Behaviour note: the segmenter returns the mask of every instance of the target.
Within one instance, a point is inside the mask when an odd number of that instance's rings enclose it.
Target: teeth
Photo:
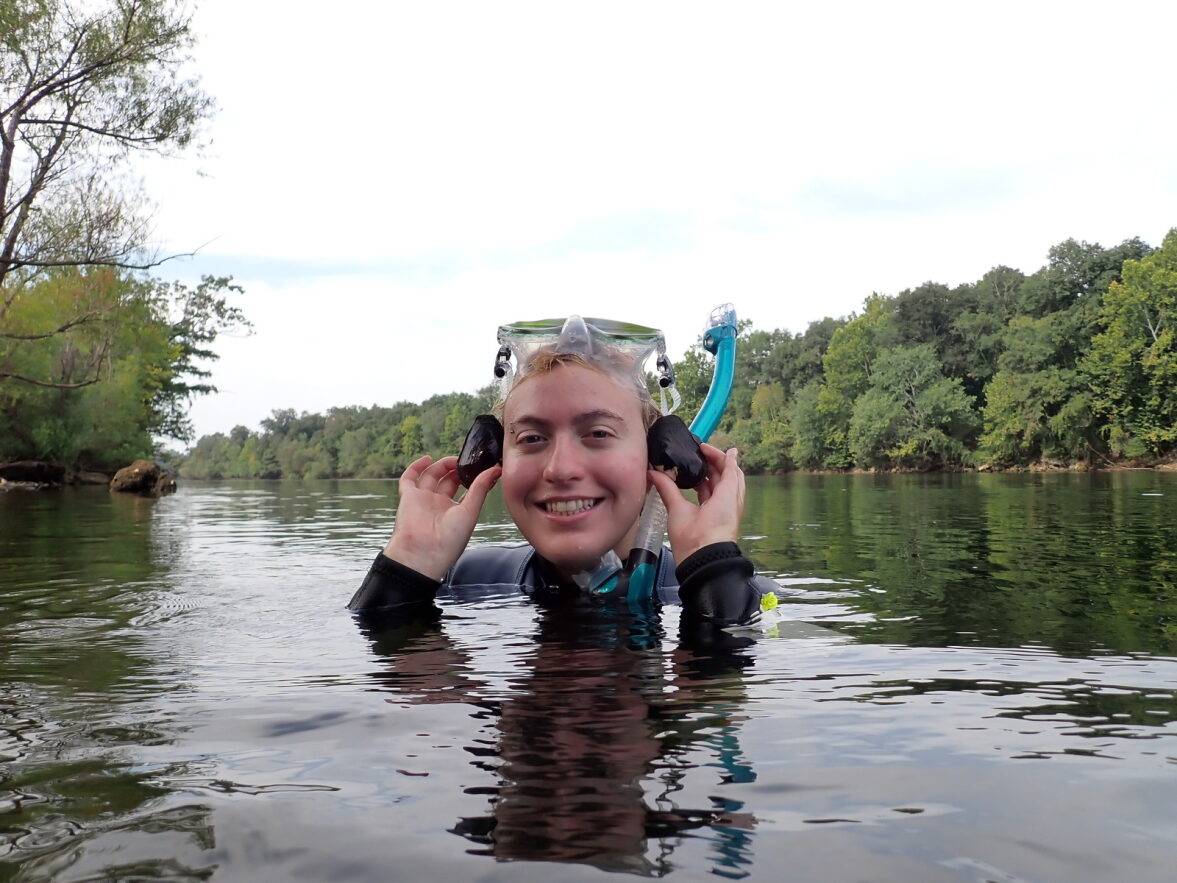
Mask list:
[[[546,510],[550,513],[564,515],[572,515],[592,508],[597,502],[593,499],[581,499],[575,500],[550,501],[544,504]]]

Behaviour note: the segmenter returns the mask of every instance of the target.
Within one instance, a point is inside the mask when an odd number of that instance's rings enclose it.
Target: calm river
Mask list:
[[[344,607],[394,520],[394,482],[185,483],[173,498],[114,498],[102,489],[0,494],[0,881],[189,880],[246,881],[601,880],[603,871],[650,877],[858,881],[1170,881],[1177,877],[1177,473],[1128,472],[1092,475],[797,476],[750,479],[744,545],[764,572],[778,579],[788,622],[749,647],[705,653],[679,647],[676,608],[664,609],[660,628],[607,613],[574,618],[503,593],[445,609],[439,625],[366,635]],[[476,543],[515,539],[499,500],[492,498]]]

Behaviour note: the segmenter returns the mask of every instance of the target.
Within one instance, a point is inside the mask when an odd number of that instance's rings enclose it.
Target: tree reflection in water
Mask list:
[[[478,845],[469,851],[505,861],[522,860],[569,862],[646,876],[664,876],[673,869],[672,854],[684,837],[703,836],[709,841],[716,874],[740,878],[750,873],[753,819],[740,802],[709,793],[709,806],[680,806],[691,779],[709,778],[709,785],[754,781],[755,773],[744,760],[738,741],[747,640],[700,628],[684,633],[677,647],[666,649],[657,611],[636,612],[560,596],[540,601],[535,639],[522,658],[527,670],[507,694],[491,702],[474,676],[470,656],[450,640],[437,612],[411,621],[368,615],[359,622],[387,668],[375,675],[384,687],[413,702],[467,702],[496,720],[497,738],[466,746],[477,768],[494,772],[498,786],[466,789],[467,794],[489,794],[489,813],[459,819],[451,831]]]

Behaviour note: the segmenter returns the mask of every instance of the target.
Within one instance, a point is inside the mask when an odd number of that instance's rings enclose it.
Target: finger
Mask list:
[[[731,495],[741,507],[744,494],[745,478],[742,470],[738,464],[738,449],[732,448],[725,452],[712,448],[708,454],[709,458],[714,458],[715,467],[710,473],[707,480],[698,487],[700,506],[717,494]]]
[[[424,455],[411,463],[401,474],[398,484],[403,489],[408,486],[415,487],[422,474],[428,467],[433,459],[428,455]]]
[[[722,496],[722,500],[717,504],[724,507],[732,506],[738,523],[742,518],[745,503],[746,483],[745,474],[738,464],[738,452],[734,448],[725,453],[725,471],[721,486],[716,488],[716,493]]]
[[[725,452],[715,451],[713,462],[714,466],[709,477],[712,479],[713,487],[741,472],[738,463],[738,449],[730,448]]]
[[[725,473],[734,476],[736,480],[736,485],[737,499],[742,503],[744,497],[746,482],[746,478],[744,473],[738,462],[739,454],[738,449],[733,447],[728,450],[725,454]]]
[[[708,469],[706,478],[714,485],[722,476],[728,464],[728,459],[725,452],[707,443],[702,443],[699,448],[706,461]]]
[[[684,507],[692,507],[691,503],[684,498],[673,479],[661,471],[652,469],[647,472],[670,516]]]
[[[722,459],[725,455],[724,451],[709,443],[705,442],[701,442],[699,447],[701,452],[712,462]]]
[[[733,468],[738,479],[737,488],[737,499],[742,512],[746,489],[746,476],[738,462],[738,456],[739,452],[736,448],[732,448],[729,452],[730,460],[730,464]]]
[[[448,471],[456,468],[458,460],[458,457],[454,455],[450,455],[440,458],[434,465],[435,468],[440,468]]]
[[[694,489],[696,493],[700,507],[706,503],[712,496],[714,492],[714,488],[712,476],[708,476]]]
[[[438,481],[436,489],[438,494],[453,499],[457,492],[460,482],[456,469],[449,469]]]
[[[439,459],[426,469],[418,482],[418,486],[425,489],[441,491],[441,486],[446,477],[456,469],[457,458],[452,456]]]

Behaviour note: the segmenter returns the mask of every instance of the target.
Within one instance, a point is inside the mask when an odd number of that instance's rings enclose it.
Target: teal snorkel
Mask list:
[[[708,441],[720,421],[729,401],[734,380],[737,328],[737,320],[734,306],[726,304],[712,312],[709,326],[703,336],[704,349],[715,356],[716,364],[708,393],[700,410],[690,425],[691,431],[702,441]]]
[[[621,572],[605,579],[592,589],[599,594],[619,593],[624,589],[626,599],[632,605],[646,603],[652,597],[659,557],[666,528],[666,509],[656,489],[651,488],[644,504],[633,547]],[[729,401],[734,379],[737,329],[737,319],[733,305],[725,304],[712,311],[702,342],[705,350],[715,356],[716,363],[708,393],[698,413],[690,425],[690,431],[702,442],[707,442],[720,421]]]

